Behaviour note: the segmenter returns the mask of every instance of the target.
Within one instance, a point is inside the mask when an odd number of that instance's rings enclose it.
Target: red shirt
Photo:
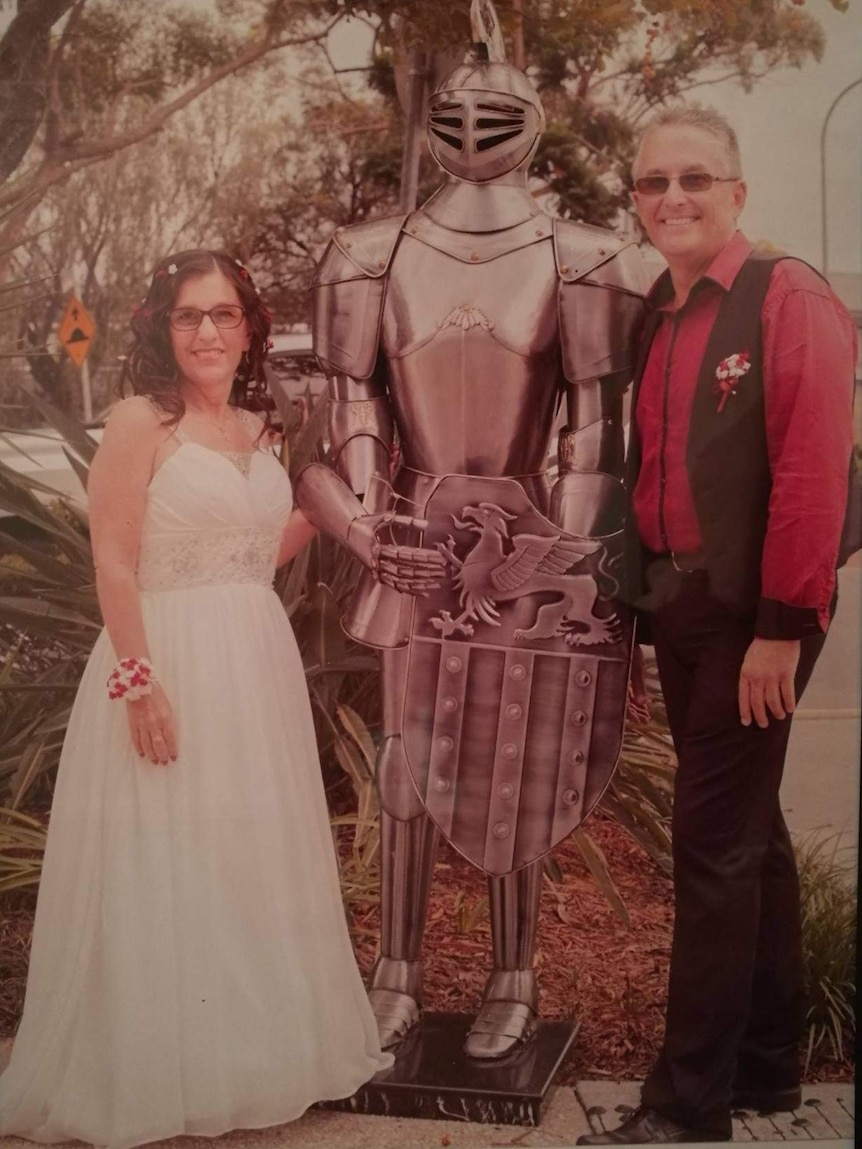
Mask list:
[[[847,472],[852,444],[853,379],[856,360],[856,333],[851,317],[827,284],[808,266],[794,259],[776,263],[762,310],[764,399],[772,488],[761,572],[761,596],[790,606],[815,609],[822,629],[826,630],[835,580],[835,567],[847,496]],[[689,553],[701,548],[701,538],[686,466],[686,450],[691,412],[699,370],[724,292],[728,291],[753,247],[739,231],[719,254],[678,311],[673,300],[650,294],[649,303],[663,313],[642,378],[635,415],[642,445],[642,461],[633,496],[634,511],[641,539],[651,551]]]

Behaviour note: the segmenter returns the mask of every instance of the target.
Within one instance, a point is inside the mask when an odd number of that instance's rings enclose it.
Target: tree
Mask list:
[[[735,80],[748,88],[773,70],[821,58],[825,42],[819,25],[802,0],[521,0],[495,0],[509,43],[517,26],[522,29],[528,69],[542,96],[549,122],[531,171],[561,215],[598,224],[613,224],[628,196],[624,173],[628,171],[636,128],[648,110],[721,81]],[[440,48],[468,39],[465,24],[467,4],[405,4],[382,1],[354,4],[352,9],[380,20],[375,49],[381,58],[391,59],[397,38]],[[818,0],[845,11],[848,0]]]
[[[49,189],[122,150],[155,138],[174,116],[220,82],[283,48],[320,42],[345,13],[328,14],[317,0],[215,0],[210,12],[192,11],[174,0],[152,0],[146,5],[121,5],[104,0],[19,0],[17,13],[0,41],[0,63],[5,61],[12,74],[4,126],[11,126],[7,144],[0,149],[0,209],[15,209],[0,229],[0,250],[20,239],[30,215]],[[59,35],[51,36],[56,24],[68,13]]]
[[[281,116],[274,79],[261,74],[251,83],[233,76],[178,115],[156,140],[119,152],[103,163],[71,177],[64,186],[51,189],[34,212],[33,221],[39,232],[16,258],[12,266],[46,284],[31,305],[22,305],[3,343],[19,335],[32,375],[44,393],[63,409],[74,411],[78,396],[77,372],[60,356],[50,353],[51,335],[72,285],[96,320],[96,334],[88,357],[97,409],[108,401],[119,368],[118,357],[124,349],[128,316],[145,287],[152,267],[167,250],[199,246],[224,246],[246,256],[255,208],[267,185],[269,165],[265,139],[277,135]],[[249,99],[272,112],[251,128],[238,112]],[[237,213],[235,204],[248,202],[251,210]]]

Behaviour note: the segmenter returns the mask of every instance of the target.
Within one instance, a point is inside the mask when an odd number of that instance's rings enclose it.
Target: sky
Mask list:
[[[741,223],[751,239],[768,239],[780,248],[805,259],[822,270],[821,184],[820,135],[831,102],[846,86],[862,78],[862,2],[851,0],[849,10],[841,15],[824,2],[809,4],[809,10],[820,20],[826,35],[826,51],[822,62],[806,64],[801,70],[787,69],[763,79],[749,95],[734,85],[726,84],[704,89],[705,99],[729,117],[739,136],[749,196]],[[841,99],[829,121],[826,138],[826,162],[828,265],[829,271],[862,272],[862,83]]]

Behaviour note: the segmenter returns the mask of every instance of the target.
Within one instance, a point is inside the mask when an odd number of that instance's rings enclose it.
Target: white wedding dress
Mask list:
[[[343,911],[308,696],[294,635],[271,585],[281,532],[292,505],[289,482],[276,458],[263,452],[234,457],[183,440],[150,484],[137,577],[154,670],[175,710],[179,759],[167,766],[154,765],[133,753],[123,702],[109,702],[105,682],[116,660],[105,631],[94,646],[74,707],[59,769],[34,931],[25,1009],[9,1067],[0,1079],[0,1132],[49,1142],[74,1138],[118,1149],[180,1134],[209,1135],[290,1121],[317,1100],[346,1097],[393,1059],[379,1050],[376,1025],[354,960]]]

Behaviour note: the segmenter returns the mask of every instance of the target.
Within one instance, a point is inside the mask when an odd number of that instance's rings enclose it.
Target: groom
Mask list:
[[[635,383],[629,460],[634,594],[646,611],[678,759],[672,829],[675,911],[665,1038],[662,1050],[642,1089],[642,1105],[616,1131],[580,1137],[579,1145],[730,1140],[732,1105],[789,1111],[800,1104],[799,1046],[805,1015],[798,878],[793,849],[778,801],[793,712],[821,651],[835,602],[836,568],[847,497],[856,337],[850,316],[822,278],[800,260],[758,256],[736,224],[747,197],[735,132],[719,113],[690,105],[663,111],[646,127],[633,165],[635,205],[649,239],[669,263],[648,296],[650,311]]]

